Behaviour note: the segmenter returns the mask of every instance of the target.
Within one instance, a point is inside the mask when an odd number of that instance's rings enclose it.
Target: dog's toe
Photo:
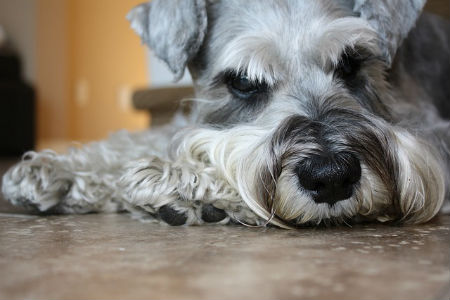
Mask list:
[[[202,214],[201,216],[202,220],[208,223],[213,223],[221,221],[227,217],[227,215],[224,210],[219,209],[210,204],[209,204],[202,206]]]
[[[187,220],[187,217],[185,213],[181,213],[172,208],[168,205],[165,205],[160,208],[158,212],[161,219],[168,224],[174,226],[180,226],[185,224]]]

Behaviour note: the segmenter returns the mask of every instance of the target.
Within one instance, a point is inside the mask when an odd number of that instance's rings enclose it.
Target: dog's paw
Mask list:
[[[169,205],[165,205],[159,208],[158,213],[159,218],[166,223],[173,226],[179,226],[187,224],[201,224],[202,222],[211,223],[218,223],[228,218],[229,219],[227,214],[224,210],[216,208],[211,204],[205,204],[198,207],[191,209],[178,210],[174,208]],[[200,219],[197,217],[200,213]]]
[[[226,212],[223,210],[216,207],[211,204],[206,204],[202,206],[201,213],[201,218],[204,222],[211,223],[216,223],[222,221],[226,218],[228,217]]]
[[[161,220],[170,225],[174,226],[178,226],[185,225],[188,219],[187,213],[178,211],[170,206],[171,205],[165,205],[161,207],[160,207],[158,211],[158,214],[161,219]]]
[[[228,223],[230,219],[225,211],[217,208],[210,204],[199,204],[198,202],[194,205],[188,205],[185,200],[180,200],[173,203],[165,205],[157,209],[157,217],[162,221],[172,226],[193,225],[200,225],[206,223],[213,223],[224,224]]]
[[[56,154],[50,151],[41,153],[30,152],[24,155],[23,160],[19,163],[11,168],[4,176],[2,182],[2,192],[5,198],[13,204],[34,210],[46,211],[55,206],[68,192],[71,186],[71,182],[67,176],[52,162]]]
[[[229,203],[226,199],[232,195],[228,187],[218,180],[214,180],[205,172],[199,172],[191,166],[175,166],[170,162],[155,157],[130,163],[120,181],[120,185],[124,193],[126,201],[133,206],[141,208],[169,225],[198,225],[208,223],[215,223],[224,224],[229,222],[230,218],[226,212],[226,206],[223,210],[215,206],[216,199],[222,199],[221,203]]]
[[[133,206],[140,207],[152,213],[156,207],[161,207],[177,199],[176,185],[170,169],[169,164],[155,157],[132,162],[125,167],[125,171],[122,175],[119,181],[119,188],[126,202]]]

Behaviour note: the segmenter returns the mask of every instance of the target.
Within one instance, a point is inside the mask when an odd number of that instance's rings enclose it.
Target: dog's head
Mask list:
[[[228,182],[237,189],[246,204],[259,215],[279,225],[341,221],[358,215],[380,220],[426,221],[436,214],[444,196],[444,184],[438,156],[431,147],[399,125],[400,117],[385,76],[399,45],[415,22],[424,4],[424,0],[399,1],[329,0],[155,0],[132,9],[128,17],[134,29],[180,79],[187,66],[194,80],[197,100],[194,116],[202,126],[190,132],[180,144],[179,154],[213,165]]]

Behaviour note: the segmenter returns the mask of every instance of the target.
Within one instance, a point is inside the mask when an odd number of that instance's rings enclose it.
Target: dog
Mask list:
[[[5,197],[14,204],[37,209],[42,212],[73,213],[127,211],[149,220],[174,225],[224,224],[234,222],[255,226],[275,225],[284,228],[355,222],[423,223],[436,216],[448,196],[450,151],[450,53],[450,25],[442,19],[421,13],[425,0],[390,1],[342,0],[154,0],[136,7],[126,16],[138,35],[172,71],[177,81],[188,68],[193,80],[196,93],[189,116],[177,115],[171,124],[140,133],[118,132],[106,140],[71,149],[65,154],[57,154],[51,151],[29,152],[3,176],[2,190]]]

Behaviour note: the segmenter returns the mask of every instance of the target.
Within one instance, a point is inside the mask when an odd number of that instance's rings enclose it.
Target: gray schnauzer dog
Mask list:
[[[92,143],[60,155],[50,151],[25,153],[22,161],[7,172],[3,179],[2,192],[12,203],[58,213],[80,213],[110,211],[127,211],[172,225],[238,222],[258,226],[272,224],[287,228],[311,225],[363,221],[414,223],[426,222],[439,212],[448,194],[450,151],[450,27],[446,21],[427,15],[419,16],[426,0],[155,0],[136,7],[127,15],[132,27],[179,79],[187,68],[193,77],[196,94],[189,116],[177,116],[170,125],[140,133],[118,132],[105,141]]]

